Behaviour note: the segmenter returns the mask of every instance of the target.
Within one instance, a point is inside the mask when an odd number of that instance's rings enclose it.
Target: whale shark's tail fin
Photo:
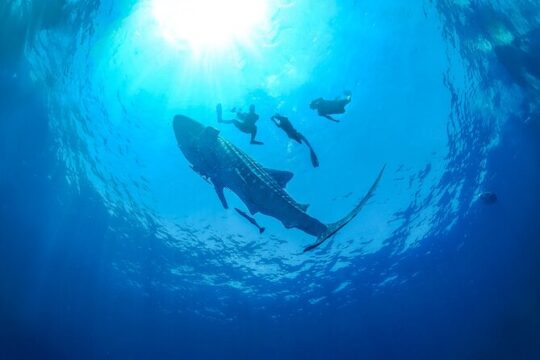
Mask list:
[[[318,237],[314,243],[308,246],[303,250],[306,252],[314,249],[323,243],[323,242],[332,237],[358,215],[364,206],[373,195],[381,179],[385,169],[386,165],[384,165],[368,192],[364,196],[352,211],[344,217],[338,221],[327,226],[327,230],[320,235]]]

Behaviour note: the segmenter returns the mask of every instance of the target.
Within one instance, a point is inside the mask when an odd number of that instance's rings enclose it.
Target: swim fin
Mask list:
[[[311,145],[307,138],[301,134],[300,133],[301,138],[309,149],[310,150],[310,154],[311,160],[313,167],[319,167],[319,162],[318,158]]]
[[[312,164],[315,168],[319,167],[319,161],[316,154],[315,154],[314,150],[310,147],[309,149],[310,151],[310,155]]]

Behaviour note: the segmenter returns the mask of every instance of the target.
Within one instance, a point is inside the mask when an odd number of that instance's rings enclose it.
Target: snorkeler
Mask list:
[[[276,114],[271,117],[272,121],[287,134],[290,139],[294,140],[300,144],[304,142],[310,151],[311,160],[313,167],[319,167],[319,162],[317,156],[314,151],[308,140],[300,133],[294,128],[292,124],[287,117],[283,116],[279,114]]]
[[[265,228],[260,226],[254,218],[248,215],[244,212],[241,210],[237,208],[234,209],[239,213],[237,214],[239,214],[246,219],[252,224],[256,227],[258,228],[260,234],[262,234],[265,230]]]
[[[256,140],[255,139],[257,132],[257,126],[254,124],[259,120],[259,115],[255,113],[255,106],[251,105],[248,113],[243,113],[234,109],[231,111],[236,113],[237,119],[229,120],[223,120],[222,115],[222,108],[221,104],[216,105],[217,119],[219,123],[229,124],[233,124],[242,132],[247,133],[251,135],[251,139],[250,144],[261,145],[264,143]]]
[[[327,118],[327,119],[336,122],[340,121],[329,115],[340,114],[345,113],[345,106],[351,102],[352,97],[352,93],[349,91],[344,91],[344,95],[341,99],[339,97],[334,100],[327,100],[320,98],[313,100],[310,104],[310,108],[318,111],[318,115]]]

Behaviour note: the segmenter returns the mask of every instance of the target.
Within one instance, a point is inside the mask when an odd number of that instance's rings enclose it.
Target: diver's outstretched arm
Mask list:
[[[334,118],[329,115],[325,114],[322,114],[324,115],[320,115],[334,122],[339,122],[341,121]]]

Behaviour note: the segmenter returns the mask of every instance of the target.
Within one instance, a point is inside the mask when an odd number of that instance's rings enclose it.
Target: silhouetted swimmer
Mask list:
[[[255,106],[251,105],[248,113],[243,113],[235,109],[231,110],[236,113],[237,119],[227,120],[223,120],[222,115],[222,108],[221,104],[216,105],[217,118],[218,122],[226,124],[232,124],[236,126],[240,131],[251,135],[251,139],[250,144],[261,145],[264,143],[259,141],[255,140],[257,133],[257,126],[254,124],[259,120],[259,115],[255,113]]]
[[[340,114],[345,114],[345,106],[351,102],[352,98],[352,93],[349,91],[344,91],[344,97],[339,97],[333,100],[327,100],[320,98],[313,100],[310,104],[310,108],[317,111],[319,116],[325,117],[329,120],[336,122],[340,121],[329,115]]]
[[[492,192],[483,192],[478,195],[478,199],[482,201],[487,204],[492,204],[496,203],[498,199],[496,194]]]
[[[317,156],[314,151],[308,140],[300,133],[294,128],[292,124],[287,117],[283,116],[279,114],[276,114],[271,117],[272,121],[287,134],[290,139],[294,140],[300,144],[305,143],[307,147],[308,147],[310,151],[311,160],[313,167],[319,167],[319,162]]]
[[[244,212],[241,210],[237,208],[234,209],[240,214],[240,215],[246,219],[252,224],[256,227],[258,228],[260,234],[262,234],[265,230],[265,228],[260,226],[254,218],[248,215]]]

